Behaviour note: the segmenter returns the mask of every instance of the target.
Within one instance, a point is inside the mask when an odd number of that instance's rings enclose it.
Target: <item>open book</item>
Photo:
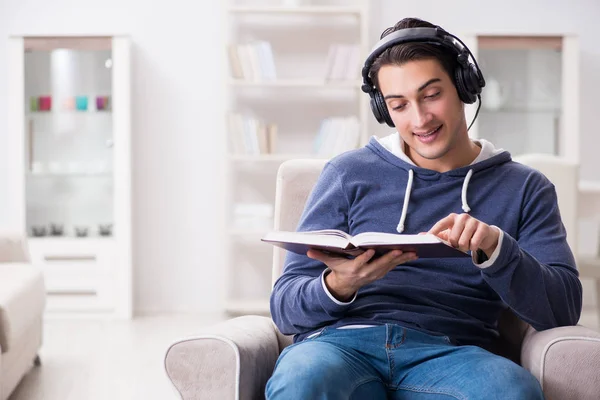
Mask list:
[[[328,230],[301,232],[276,231],[266,234],[261,240],[295,253],[304,254],[311,248],[329,253],[337,254],[349,257],[354,257],[369,249],[376,249],[376,254],[382,254],[390,250],[397,249],[407,252],[415,252],[419,258],[471,257],[469,254],[453,247],[448,243],[432,234],[398,234],[371,232],[365,232],[352,236],[342,231],[332,229]]]

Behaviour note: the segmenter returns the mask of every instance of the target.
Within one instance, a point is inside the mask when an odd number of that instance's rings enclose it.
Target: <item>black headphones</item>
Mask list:
[[[418,42],[441,46],[455,54],[457,58],[457,65],[453,78],[460,100],[467,104],[471,104],[476,101],[485,85],[485,80],[473,55],[464,43],[457,37],[438,27],[418,27],[397,30],[382,38],[373,48],[366,60],[362,69],[362,76],[363,80],[362,91],[370,95],[370,105],[376,120],[380,123],[387,123],[391,128],[395,126],[389,114],[383,95],[374,85],[369,75],[373,63],[385,50],[401,43]],[[473,62],[468,61],[470,56]]]

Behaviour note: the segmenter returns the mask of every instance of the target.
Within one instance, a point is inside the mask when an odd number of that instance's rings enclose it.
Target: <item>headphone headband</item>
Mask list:
[[[361,72],[363,81],[361,88],[363,92],[368,93],[371,98],[371,108],[377,121],[393,127],[394,124],[388,112],[383,96],[378,89],[374,86],[373,81],[369,75],[374,62],[384,51],[398,44],[418,42],[441,47],[455,55],[456,66],[454,71],[449,71],[456,87],[459,98],[466,104],[472,104],[478,99],[485,84],[485,80],[473,55],[464,43],[457,37],[449,33],[440,27],[434,27],[420,27],[400,29],[392,32],[379,40],[372,49],[365,61]]]
[[[458,55],[464,54],[467,59],[469,55],[476,62],[470,50],[455,36],[449,33],[440,27],[417,27],[401,29],[393,32],[379,40],[373,47],[364,63],[362,70],[363,83],[362,88],[363,92],[368,93],[374,89],[369,73],[373,63],[385,50],[399,44],[410,42],[419,42],[434,45],[440,45]]]

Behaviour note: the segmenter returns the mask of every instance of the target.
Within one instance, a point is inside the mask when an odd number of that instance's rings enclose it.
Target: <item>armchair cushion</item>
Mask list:
[[[0,351],[5,353],[12,349],[15,344],[19,343],[21,337],[41,319],[45,306],[45,289],[42,270],[30,264],[19,262],[0,263]]]
[[[548,400],[569,399],[575,400],[582,399],[597,399],[600,393],[600,333],[581,326],[571,326],[556,328],[539,332],[530,327],[527,332],[524,339],[521,352],[521,360],[522,366],[529,370],[539,381]]]
[[[287,339],[278,333],[270,318],[257,316],[245,316],[232,319],[210,327],[198,336],[177,341],[168,349],[165,358],[165,367],[168,375],[183,399],[202,399],[206,398],[223,399],[248,399],[263,398],[266,383],[271,375],[280,352],[280,343],[285,344]]]

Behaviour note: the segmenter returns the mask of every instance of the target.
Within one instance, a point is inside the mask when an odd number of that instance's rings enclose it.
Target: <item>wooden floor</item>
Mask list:
[[[43,366],[31,369],[9,400],[113,400],[117,399],[166,400],[179,398],[164,372],[163,359],[168,346],[179,338],[193,336],[201,328],[221,320],[218,316],[188,316],[159,316],[135,318],[131,321],[116,322],[111,321],[52,319],[45,322],[44,344],[40,353]],[[595,310],[585,310],[580,324],[599,330],[599,322]]]
[[[219,321],[219,316],[167,316],[139,317],[129,321],[103,321],[84,319],[50,319],[45,322],[43,347],[40,352],[42,366],[33,368],[13,393],[9,400],[103,400],[130,399],[158,400],[179,399],[178,395],[165,374],[163,364],[164,355],[170,344],[180,338],[195,335],[202,327]]]

